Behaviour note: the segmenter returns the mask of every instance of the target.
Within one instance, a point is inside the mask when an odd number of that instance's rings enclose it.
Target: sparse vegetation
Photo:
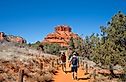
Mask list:
[[[53,76],[56,72],[55,67],[52,67],[51,62],[58,57],[51,55],[42,53],[39,55],[38,56],[38,52],[37,50],[24,47],[15,46],[15,44],[7,43],[5,44],[0,45],[0,56],[1,54],[0,61],[0,82],[18,82],[19,72],[20,69],[24,70],[24,80],[27,82],[47,82],[51,81]],[[42,62],[42,66],[41,64]]]
[[[40,44],[41,46],[41,42],[39,41],[36,42],[31,44],[29,42],[30,47],[31,45],[32,47],[37,49],[39,46]]]
[[[53,54],[54,55],[58,55],[60,53],[61,47],[59,44],[53,43],[55,44],[46,44],[42,45],[45,46],[43,48],[45,53]]]

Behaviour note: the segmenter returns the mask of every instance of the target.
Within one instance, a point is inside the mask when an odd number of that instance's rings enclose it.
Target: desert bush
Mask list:
[[[33,76],[36,76],[34,77],[37,82],[48,82],[52,80],[53,75],[51,73],[47,72],[45,73],[44,73],[41,75],[37,73]]]
[[[62,47],[58,44],[54,43],[55,44],[44,44],[44,47],[43,48],[45,53],[54,54],[52,55],[57,55],[61,52],[59,52],[61,48]]]
[[[53,76],[52,78],[52,74],[48,73],[43,76],[44,82],[48,82],[52,80]]]
[[[57,72],[55,68],[50,68],[48,69],[49,73],[50,73],[55,75]]]
[[[41,43],[42,42],[38,41],[36,42],[31,44],[30,42],[29,45],[30,46],[37,49]]]

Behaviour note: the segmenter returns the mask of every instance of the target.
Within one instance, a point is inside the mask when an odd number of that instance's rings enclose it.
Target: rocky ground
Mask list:
[[[54,64],[57,57],[52,55],[43,53],[37,50],[26,47],[21,47],[17,46],[16,47],[14,43],[10,43],[6,42],[7,43],[0,43],[0,82],[18,82],[21,78],[20,79],[21,75],[23,72],[23,78],[24,82],[42,82],[51,81],[53,76],[54,75],[56,71],[53,65],[52,66],[52,62],[54,62]],[[20,72],[22,71],[22,73]]]
[[[126,81],[122,81],[121,77],[122,79],[122,76],[125,80],[126,78],[124,78],[125,76],[124,72],[122,67],[118,65],[113,66],[113,71],[115,75],[114,79],[113,77],[112,79],[111,76],[110,70],[109,70],[106,68],[101,66],[103,65],[99,64],[99,65],[94,62],[87,59],[85,59],[81,61],[82,63],[81,62],[82,65],[80,66],[83,66],[83,70],[86,70],[86,63],[87,65],[87,69],[88,67],[87,72],[89,73],[86,73],[90,75],[88,76],[93,76],[94,81],[92,82],[126,82]],[[123,76],[121,75],[124,74]]]

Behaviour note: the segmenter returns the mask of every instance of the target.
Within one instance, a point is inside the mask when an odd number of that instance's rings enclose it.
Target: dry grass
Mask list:
[[[52,80],[54,74],[56,73],[55,68],[51,67],[51,63],[49,63],[57,57],[47,54],[41,53],[39,57],[38,52],[37,50],[28,49],[24,48],[20,48],[13,46],[4,46],[6,45],[2,46],[0,44],[0,82],[18,82],[18,74],[20,69],[23,69],[24,71],[24,81],[27,82],[48,82]],[[40,65],[41,65],[42,62],[43,64],[43,70]]]

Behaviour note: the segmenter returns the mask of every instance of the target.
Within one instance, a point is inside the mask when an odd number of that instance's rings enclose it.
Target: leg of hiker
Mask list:
[[[64,71],[64,65],[62,61],[61,65],[62,67],[62,71]]]
[[[74,79],[74,72],[72,72],[72,79]]]
[[[77,79],[77,67],[75,67],[75,79]]]
[[[62,62],[62,70],[65,71],[66,71],[66,62]]]
[[[66,72],[66,63],[65,61],[64,68]]]
[[[72,79],[74,79],[74,67],[71,67],[72,75]]]
[[[77,79],[77,72],[75,72],[75,79]]]
[[[63,61],[63,71],[65,71],[65,69],[64,65],[65,65]]]

